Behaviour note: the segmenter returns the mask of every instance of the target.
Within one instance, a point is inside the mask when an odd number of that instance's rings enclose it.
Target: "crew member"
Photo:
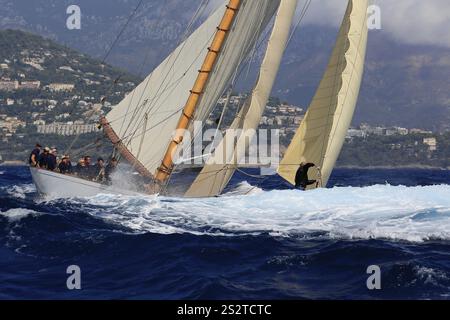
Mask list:
[[[82,160],[81,158],[77,166],[77,174],[81,177],[85,179],[93,179],[92,169],[90,165],[90,159],[92,159],[88,156],[85,156]]]
[[[29,165],[33,167],[37,167],[39,162],[39,159],[41,151],[42,146],[40,144],[36,144],[35,148],[31,153],[29,159]]]
[[[105,169],[104,162],[103,158],[98,158],[97,163],[97,164],[93,166],[94,180],[99,182],[103,182],[105,179]]]
[[[57,167],[57,149],[55,148],[53,148],[49,154],[47,158],[47,170],[52,171],[54,171]]]
[[[60,173],[65,174],[72,174],[73,170],[72,165],[70,161],[70,157],[68,155],[64,155],[58,167]]]
[[[38,163],[40,168],[45,169],[47,169],[48,162],[48,158],[50,153],[50,148],[46,147],[45,147],[43,153],[40,154]]]
[[[301,163],[299,168],[296,173],[295,182],[295,187],[302,190],[306,190],[306,188],[310,185],[317,183],[317,180],[309,180],[308,173],[309,169],[316,166],[312,163]]]

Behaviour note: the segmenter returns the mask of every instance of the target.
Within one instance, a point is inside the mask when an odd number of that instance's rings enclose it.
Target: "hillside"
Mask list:
[[[122,71],[103,64],[99,61],[42,37],[19,31],[0,31],[0,87],[4,88],[0,93],[0,157],[4,160],[12,160],[25,159],[31,147],[36,141],[49,146],[57,146],[62,154],[69,146],[73,147],[71,155],[75,157],[85,152],[84,148],[94,143],[89,149],[91,155],[107,155],[109,143],[102,144],[103,135],[96,125],[99,116],[107,111],[135,86],[139,79]],[[345,146],[339,165],[369,166],[380,165],[429,165],[439,167],[449,167],[450,135],[435,135],[431,133],[412,133],[406,136],[386,133],[393,130],[384,130],[386,134],[350,139]],[[285,146],[289,144],[300,120],[301,111],[298,107],[282,104],[280,99],[273,97],[270,102],[260,128],[280,130],[280,143]],[[246,94],[233,94],[231,101],[230,108],[224,120],[224,125],[230,124],[238,107],[246,99]],[[215,128],[215,122],[221,115],[220,106],[213,114],[208,123],[209,127]],[[436,137],[437,150],[432,151],[423,139]],[[10,83],[15,84],[19,88],[7,89]],[[74,138],[78,133],[82,134],[74,142]],[[224,103],[222,98],[219,105]]]
[[[0,116],[1,138],[0,153],[4,159],[23,159],[31,145],[38,141],[65,149],[71,144],[73,137],[51,134],[52,126],[64,125],[66,132],[73,136],[78,132],[86,133],[74,144],[74,148],[79,148],[103,136],[96,127],[96,122],[101,114],[109,111],[111,106],[119,102],[138,82],[137,78],[125,72],[102,63],[85,55],[41,37],[20,31],[7,30],[0,32]],[[20,88],[17,89],[7,89],[14,84]],[[39,134],[39,129],[45,132],[50,135]]]
[[[355,117],[355,124],[366,122],[373,124],[396,125],[436,130],[444,130],[449,128],[450,118],[450,66],[449,49],[430,45],[425,46],[402,44],[390,38],[389,33],[381,31],[372,31],[370,36],[366,71],[357,113]],[[0,0],[0,28],[20,28],[40,34],[95,57],[103,57],[126,21],[138,1],[124,0],[82,0],[76,1],[82,10],[82,30],[68,30],[65,26],[67,16],[65,10],[73,2],[64,0],[35,0],[31,7],[28,0]],[[108,60],[110,64],[125,68],[135,74],[144,75],[160,62],[178,42],[198,5],[194,0],[181,1],[177,0],[158,1],[150,0],[144,2],[115,47]],[[309,102],[325,67],[337,32],[335,28],[323,27],[301,26],[290,44],[278,81],[274,94],[295,104],[306,106]],[[245,77],[244,84],[240,89],[245,90],[254,80],[254,67],[250,77]]]

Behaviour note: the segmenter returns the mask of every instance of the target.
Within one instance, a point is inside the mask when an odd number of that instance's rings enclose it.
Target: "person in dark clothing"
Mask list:
[[[31,153],[29,159],[29,165],[35,167],[37,167],[39,163],[39,159],[41,151],[42,146],[40,144],[36,144],[35,148]]]
[[[57,167],[57,151],[56,149],[52,149],[52,150],[49,154],[47,160],[47,170],[52,171],[54,171]]]
[[[91,165],[91,157],[89,156],[85,156],[84,159],[85,166],[90,167]]]
[[[87,171],[88,169],[86,167],[84,158],[83,158],[79,160],[75,168],[75,173],[79,176],[83,178],[87,176]]]
[[[60,173],[65,174],[72,174],[73,172],[72,164],[71,164],[69,156],[64,156],[61,161],[58,167]]]
[[[92,171],[93,169],[94,180],[99,182],[103,182],[105,179],[105,169],[104,162],[103,158],[98,158],[97,163],[97,164],[93,166]]]
[[[112,158],[109,162],[107,166],[105,168],[105,177],[108,182],[112,181],[111,180],[111,176],[116,169],[118,164],[118,162],[116,158]]]
[[[39,159],[39,167],[43,169],[47,169],[49,155],[50,153],[50,149],[47,147],[45,147],[43,153],[40,154]]]
[[[92,159],[88,156],[85,156],[83,159],[82,158],[76,168],[77,170],[77,174],[82,178],[92,180],[94,177],[93,169],[91,165],[90,166],[91,160]]]
[[[317,180],[309,180],[308,173],[309,169],[316,166],[312,163],[302,163],[296,173],[295,182],[295,187],[302,190],[306,190],[306,188],[310,185],[317,183]]]

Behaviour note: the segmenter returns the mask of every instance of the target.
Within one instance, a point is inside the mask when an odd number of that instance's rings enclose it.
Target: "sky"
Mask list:
[[[370,3],[379,6],[381,10],[381,18],[382,30],[379,32],[386,32],[398,41],[405,43],[416,44],[429,44],[445,46],[450,48],[450,0],[370,0]],[[315,24],[323,25],[338,26],[343,16],[348,0],[312,0],[312,3],[303,22],[305,24]],[[216,6],[225,0],[211,0],[211,5]],[[298,12],[300,12],[306,0],[299,0]]]
[[[450,0],[372,0],[371,3],[380,7],[381,11],[381,18],[382,30],[379,32],[387,32],[398,41],[415,44],[435,44],[450,47]],[[312,0],[312,4],[305,18],[305,23],[311,24],[332,25],[337,26],[340,22],[345,11],[347,0]],[[299,11],[303,6],[305,0],[299,0]]]

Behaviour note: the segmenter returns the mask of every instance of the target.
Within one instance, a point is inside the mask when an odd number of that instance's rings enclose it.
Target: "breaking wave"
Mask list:
[[[387,239],[420,242],[428,240],[450,240],[450,185],[419,187],[412,187],[381,185],[360,188],[350,187],[342,187],[304,192],[294,190],[282,191],[263,191],[242,182],[236,189],[219,198],[203,199],[179,199],[150,196],[135,197],[102,195],[91,198],[60,200],[78,206],[88,214],[112,224],[127,228],[133,232],[165,234],[187,233],[197,235],[234,236],[267,234],[282,237],[327,237],[339,239]],[[244,192],[248,195],[235,195]]]
[[[24,199],[28,196],[27,195],[35,193],[36,191],[34,184],[23,184],[21,185],[16,185],[9,187],[3,187],[3,188],[6,192],[8,194],[13,197],[17,198]]]
[[[24,218],[31,216],[38,216],[43,215],[40,213],[29,209],[15,208],[16,209],[11,209],[4,212],[0,212],[0,216],[2,216],[6,218],[9,222],[15,222],[19,221]]]

